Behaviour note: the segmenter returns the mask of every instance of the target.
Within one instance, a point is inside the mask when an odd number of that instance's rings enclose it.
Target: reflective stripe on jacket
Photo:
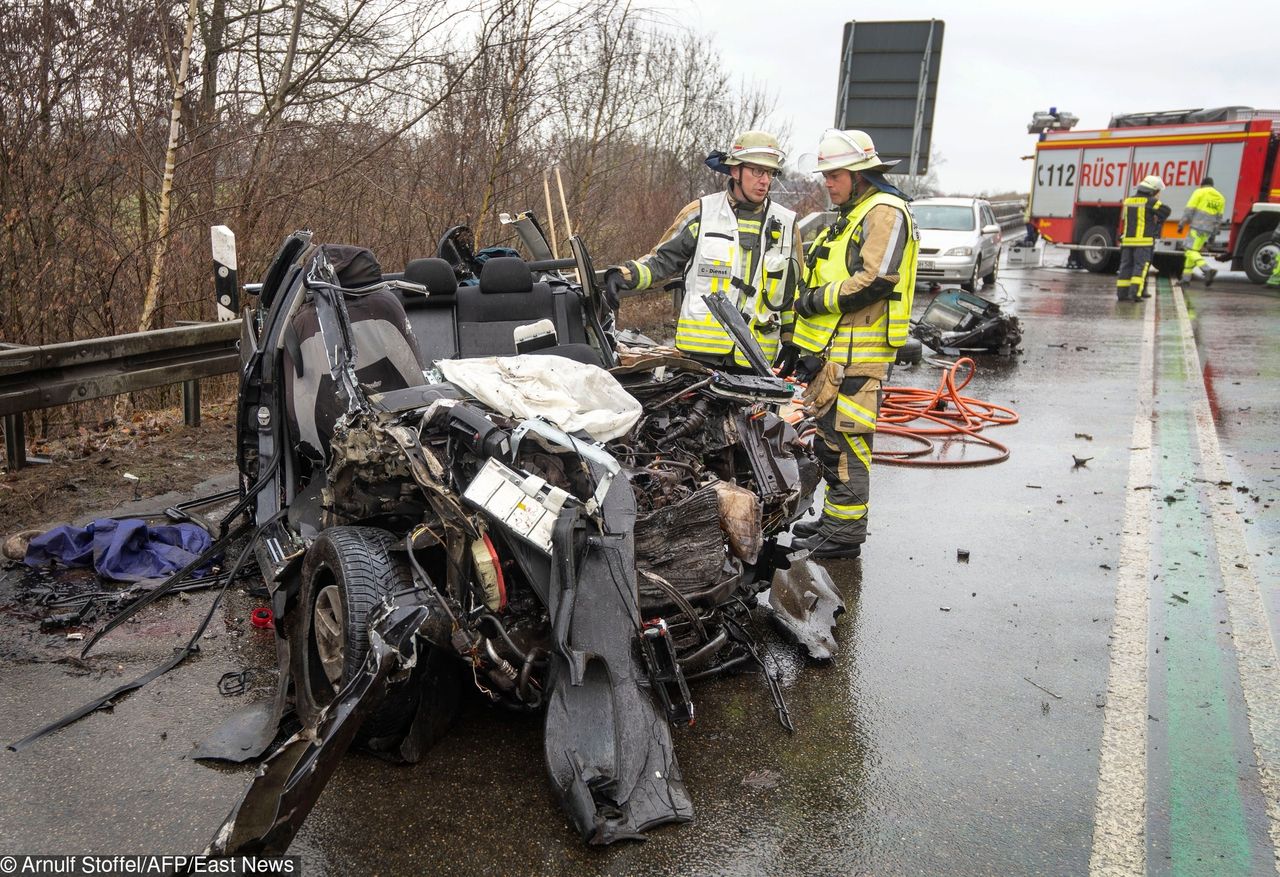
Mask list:
[[[820,234],[810,246],[811,266],[806,277],[806,285],[812,289],[822,289],[822,312],[810,318],[797,315],[792,339],[800,348],[813,352],[824,352],[829,360],[846,365],[861,363],[890,363],[896,358],[896,349],[904,344],[909,334],[909,322],[915,287],[918,238],[908,206],[901,198],[874,190],[852,206],[842,227],[840,220]],[[867,239],[865,220],[872,209],[879,206],[891,207],[895,215],[894,227],[888,231],[892,242],[903,241],[898,253],[886,252],[877,270],[877,277],[899,276],[889,296],[855,312],[843,313],[840,307],[840,295],[859,292],[843,288],[846,281],[863,268],[860,252]],[[832,238],[832,228],[838,229]]]

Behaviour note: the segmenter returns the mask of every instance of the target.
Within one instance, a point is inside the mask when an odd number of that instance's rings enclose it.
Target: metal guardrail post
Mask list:
[[[5,436],[6,464],[9,471],[15,471],[24,467],[27,464],[25,442],[24,414],[8,414],[3,417]]]
[[[199,379],[182,382],[182,402],[184,421],[187,427],[199,427],[201,422],[201,396]]]

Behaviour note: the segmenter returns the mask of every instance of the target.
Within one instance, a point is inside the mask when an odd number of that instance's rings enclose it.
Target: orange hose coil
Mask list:
[[[916,443],[919,447],[908,450],[874,450],[873,460],[883,464],[940,467],[956,467],[986,465],[1000,462],[1010,457],[1009,447],[980,433],[985,427],[1011,425],[1019,422],[1019,415],[1010,408],[964,396],[960,392],[976,374],[976,364],[971,358],[963,357],[949,367],[935,390],[900,386],[884,386],[876,433],[901,437]],[[936,440],[949,438],[990,447],[996,455],[977,460],[925,458],[935,452]],[[797,402],[783,410],[783,418],[799,427],[801,422],[807,415]],[[812,436],[817,430],[810,428],[801,432],[803,439]],[[962,380],[957,380],[962,368],[968,369]],[[928,422],[924,425],[909,425],[921,420]]]

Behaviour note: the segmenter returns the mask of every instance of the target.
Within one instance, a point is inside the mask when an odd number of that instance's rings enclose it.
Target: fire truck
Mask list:
[[[1173,209],[1155,245],[1156,261],[1168,271],[1178,271],[1185,234],[1177,233],[1177,223],[1192,192],[1207,175],[1226,198],[1227,209],[1218,235],[1205,245],[1205,253],[1245,271],[1254,283],[1263,283],[1270,274],[1280,250],[1269,238],[1280,221],[1280,111],[1228,107],[1216,109],[1129,114],[1113,117],[1106,129],[1082,130],[1056,125],[1059,115],[1073,123],[1070,114],[1037,114],[1032,130],[1044,119],[1036,151],[1029,219],[1047,241],[1073,248],[1081,265],[1098,274],[1117,270],[1121,201],[1150,173],[1161,177],[1165,184],[1159,199]]]

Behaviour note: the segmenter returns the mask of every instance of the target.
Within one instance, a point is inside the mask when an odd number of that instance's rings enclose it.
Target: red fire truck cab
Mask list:
[[[1159,198],[1173,210],[1156,245],[1156,257],[1176,271],[1185,235],[1177,234],[1177,223],[1192,192],[1207,175],[1226,198],[1227,208],[1222,229],[1205,247],[1206,253],[1245,271],[1254,283],[1266,282],[1280,250],[1269,238],[1280,221],[1280,112],[1230,106],[1222,109],[1130,114],[1113,118],[1105,130],[1045,130],[1037,144],[1029,217],[1045,240],[1077,249],[1083,266],[1098,273],[1115,271],[1118,260],[1118,233],[1122,200],[1150,173],[1161,177],[1166,185]]]

